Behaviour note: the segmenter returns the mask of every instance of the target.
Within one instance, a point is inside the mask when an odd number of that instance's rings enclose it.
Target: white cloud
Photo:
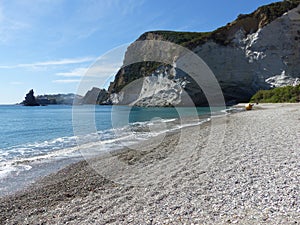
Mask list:
[[[123,63],[112,63],[114,64],[97,65],[90,68],[89,69],[87,72],[87,76],[91,76],[106,75],[108,76],[114,73],[115,73],[121,68],[122,64]]]
[[[80,77],[82,76],[87,72],[88,68],[76,68],[71,71],[67,72],[60,72],[55,74],[59,76],[70,77],[75,77],[79,76]]]
[[[68,59],[63,59],[51,61],[40,62],[29,64],[20,64],[21,68],[23,66],[27,67],[28,66],[41,66],[58,65],[76,64],[87,62],[90,62],[95,60],[95,58],[91,57],[86,57],[82,58],[78,58]]]
[[[76,68],[68,72],[60,72],[55,74],[59,76],[70,77],[84,77],[82,76],[91,77],[100,77],[107,76],[107,77],[113,74],[116,74],[120,67],[121,67],[122,63],[114,63],[110,64],[98,65],[93,65],[93,66],[89,68],[83,67]]]
[[[60,83],[64,84],[69,83],[78,83],[82,80],[78,79],[67,79],[63,80],[65,79],[61,79],[59,80],[54,80],[51,82],[56,83]]]
[[[41,67],[54,66],[65,65],[74,64],[78,64],[82,63],[91,62],[95,60],[97,58],[91,57],[85,57],[81,58],[65,59],[54,60],[41,62],[28,63],[24,64],[10,65],[0,65],[0,69],[12,69],[16,68],[35,67]]]

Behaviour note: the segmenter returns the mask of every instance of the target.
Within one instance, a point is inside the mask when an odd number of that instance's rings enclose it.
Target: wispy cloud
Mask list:
[[[16,68],[37,67],[58,66],[63,65],[76,64],[78,64],[82,63],[91,62],[95,60],[97,58],[91,57],[85,57],[81,58],[63,59],[55,60],[40,62],[28,63],[24,64],[10,65],[0,65],[0,69],[12,69]]]
[[[121,62],[119,63],[115,63],[99,65],[96,64],[89,68],[83,67],[76,68],[70,71],[66,72],[59,72],[55,74],[58,76],[65,77],[65,79],[56,79],[52,81],[52,83],[61,84],[76,83],[80,83],[82,89],[86,90],[95,85],[96,84],[102,84],[103,87],[106,87],[106,81],[111,77],[116,74],[120,67],[121,67],[122,63]],[[79,79],[76,78],[81,78]]]
[[[16,81],[13,81],[9,83],[12,85],[22,85],[24,83]]]
[[[54,80],[51,82],[56,83],[60,83],[64,84],[69,83],[78,83],[82,80],[78,79],[57,79],[59,80]]]
[[[116,74],[119,69],[120,69],[122,65],[121,61],[120,63],[116,63],[100,65],[96,65],[89,68],[86,74],[86,76],[94,77],[101,76],[107,76],[107,77],[113,74]]]
[[[118,27],[120,23],[120,18],[129,16],[134,13],[140,10],[139,9],[145,2],[145,0],[130,0],[126,1],[118,0],[103,0],[99,1],[88,1],[88,4],[80,4],[79,10],[75,10],[72,14],[71,20],[69,21],[70,25],[63,27],[63,33],[67,36],[71,36],[76,39],[84,39],[94,35],[98,32],[105,32],[113,27]],[[120,15],[119,17],[115,17],[115,15]]]
[[[16,35],[17,32],[20,31],[29,27],[29,25],[21,21],[17,21],[5,15],[5,10],[2,8],[4,8],[2,4],[0,4],[0,43],[5,43],[11,40],[11,39],[15,39]]]
[[[59,76],[70,77],[80,77],[82,76],[87,72],[88,68],[76,68],[68,72],[59,72],[55,74]]]
[[[135,1],[137,0],[130,0],[124,4],[126,4],[126,6],[122,6],[122,13],[125,17],[126,16],[129,14],[136,13],[134,12],[146,2],[143,0]]]
[[[120,63],[116,63],[100,65],[95,65],[89,68],[85,67],[79,67],[67,72],[60,72],[56,73],[56,75],[66,77],[84,77],[82,76],[90,77],[105,76],[109,76],[117,72],[118,71],[122,64],[121,61]]]

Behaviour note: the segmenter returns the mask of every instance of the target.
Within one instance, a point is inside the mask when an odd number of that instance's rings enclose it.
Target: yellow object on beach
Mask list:
[[[245,109],[248,110],[252,110],[253,104],[248,103],[248,104],[245,105]]]

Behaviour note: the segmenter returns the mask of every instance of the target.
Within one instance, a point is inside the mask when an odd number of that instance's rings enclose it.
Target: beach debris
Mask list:
[[[252,110],[252,108],[254,104],[253,104],[247,103],[249,104],[245,104],[245,109],[248,110]]]

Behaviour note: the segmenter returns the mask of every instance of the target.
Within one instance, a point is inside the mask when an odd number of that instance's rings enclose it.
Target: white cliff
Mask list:
[[[225,27],[216,31],[216,35],[206,39],[195,46],[189,47],[193,52],[200,56],[213,72],[221,87],[226,101],[233,102],[248,101],[252,95],[261,89],[268,89],[274,87],[290,85],[295,85],[300,83],[300,6],[299,6],[268,22],[266,15],[262,14],[263,10],[247,15],[243,15],[243,19],[238,19]],[[175,68],[177,62],[181,59],[176,56],[174,60],[168,73],[159,73],[155,72],[147,75],[143,74],[138,84],[133,85],[129,88],[120,91],[111,95],[112,102],[116,104],[127,104],[145,106],[158,106],[177,105],[181,104],[184,98],[182,95],[187,91],[190,96],[196,96],[194,99],[200,106],[203,102],[203,94],[192,81],[183,76],[177,76]],[[145,40],[164,40],[168,34],[162,32],[150,33],[140,36]],[[119,77],[113,84],[124,83],[124,77]],[[160,54],[166,54],[163,50]],[[129,47],[128,51],[133,50]]]
[[[198,46],[195,51],[209,66],[222,86],[225,93],[224,94],[232,97],[232,99],[240,99],[242,95],[247,98],[255,93],[258,89],[266,89],[275,86],[282,86],[294,84],[300,76],[300,22],[299,7],[290,11],[262,28],[251,34],[246,35],[244,30],[238,30],[231,44],[226,46],[222,46],[212,41],[210,41],[201,46]],[[284,80],[282,76],[284,70]],[[273,81],[278,79],[278,82]]]

